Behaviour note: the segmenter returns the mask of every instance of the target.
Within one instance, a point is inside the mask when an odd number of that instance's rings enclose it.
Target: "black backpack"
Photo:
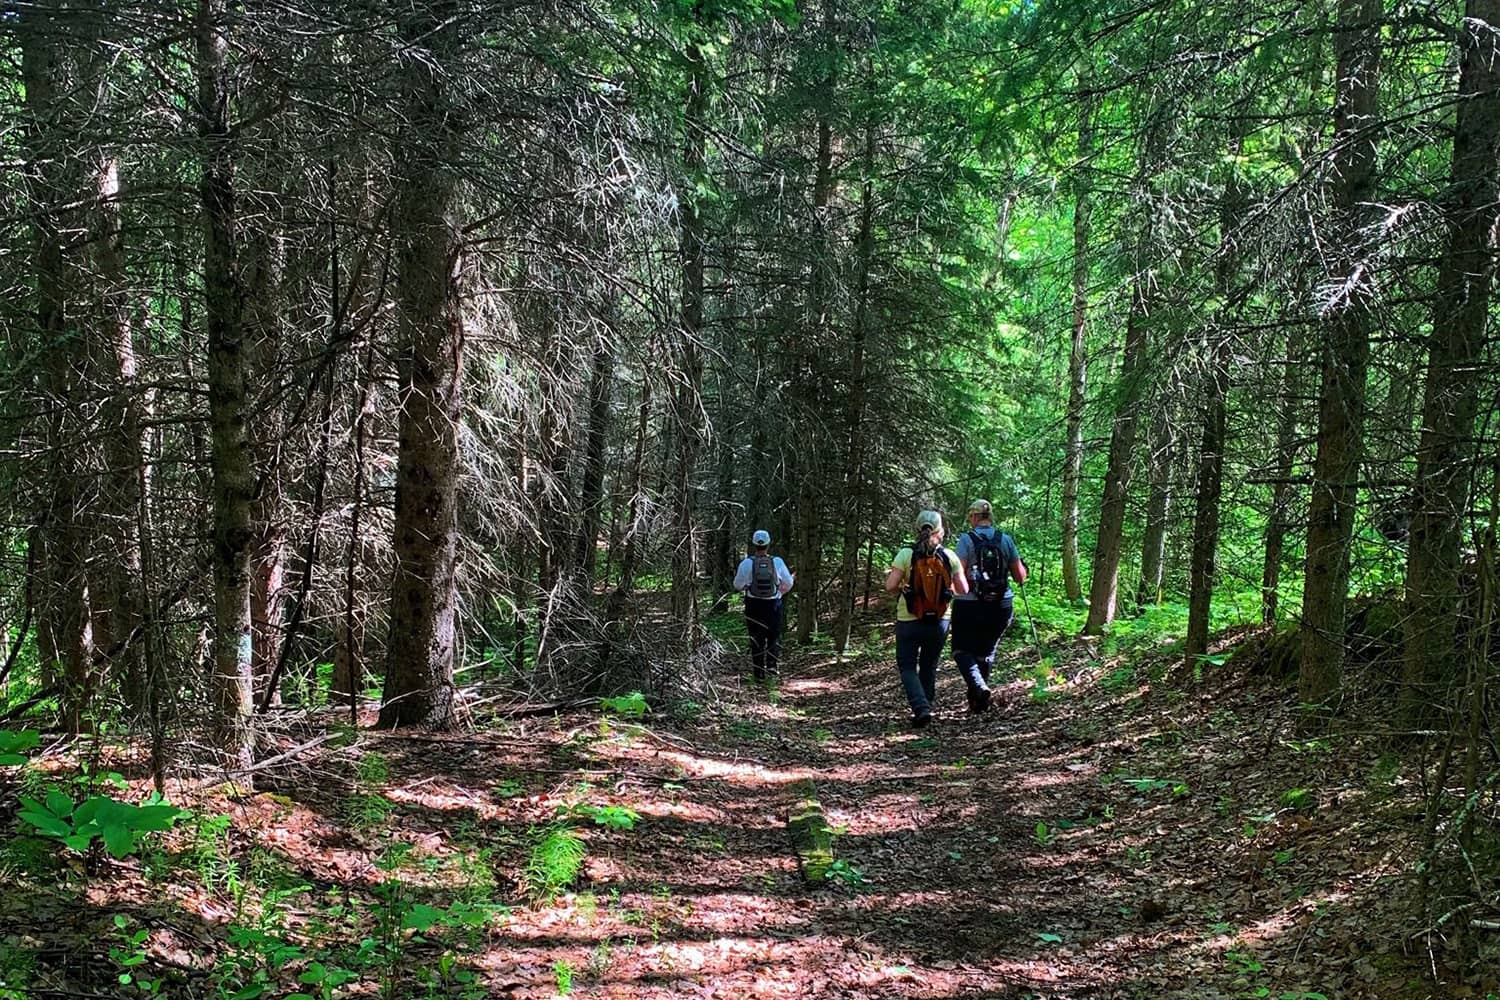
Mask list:
[[[756,555],[752,557],[751,583],[747,591],[748,596],[761,599],[769,599],[778,596],[778,577],[773,558],[769,555]]]
[[[1007,536],[997,531],[987,538],[976,531],[970,531],[968,535],[972,548],[972,555],[968,569],[972,592],[981,600],[997,600],[1003,598],[1009,587],[1010,568],[1002,542]]]

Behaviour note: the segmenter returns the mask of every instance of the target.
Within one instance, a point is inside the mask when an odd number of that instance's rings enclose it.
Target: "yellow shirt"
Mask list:
[[[892,560],[891,569],[901,569],[903,582],[908,578],[912,560],[912,548],[908,546],[899,550]],[[897,610],[896,621],[914,621],[918,619],[909,611],[904,595],[898,592],[896,604]],[[952,550],[944,548],[943,553],[948,560],[951,576],[956,578],[962,574],[962,567],[957,557]],[[944,620],[951,618],[951,602],[943,616]]]

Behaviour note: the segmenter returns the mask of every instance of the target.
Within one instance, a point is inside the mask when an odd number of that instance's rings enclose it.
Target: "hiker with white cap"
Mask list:
[[[898,551],[892,561],[885,583],[887,591],[899,594],[896,604],[896,657],[904,691],[911,709],[913,726],[920,729],[930,723],[936,683],[936,669],[948,631],[953,595],[967,593],[968,584],[957,556],[942,547],[943,531],[941,515],[935,510],[924,510],[916,518],[916,540]]]
[[[971,529],[959,538],[956,548],[969,588],[956,599],[952,614],[951,641],[954,659],[966,684],[970,713],[982,713],[990,706],[992,695],[989,683],[997,646],[1014,618],[1011,579],[1024,584],[1028,571],[1011,536],[998,530],[993,523],[993,508],[988,500],[976,499],[968,508],[968,518]]]
[[[781,597],[792,589],[795,580],[781,557],[769,555],[770,535],[766,530],[756,530],[752,537],[753,551],[738,564],[733,587],[743,594],[754,676],[758,682],[777,671],[783,615]]]

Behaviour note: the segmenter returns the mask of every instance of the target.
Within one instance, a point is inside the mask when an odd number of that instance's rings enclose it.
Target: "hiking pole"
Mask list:
[[[1038,651],[1038,655],[1044,655],[1040,643],[1038,634],[1033,617],[1030,611],[1029,604],[1026,594],[1026,589],[1024,583],[1019,583],[1017,586],[1020,592],[1024,609],[1029,623],[1034,645]]]

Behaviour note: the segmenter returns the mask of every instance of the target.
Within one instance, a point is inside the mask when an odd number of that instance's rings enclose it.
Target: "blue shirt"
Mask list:
[[[1014,594],[1010,586],[1010,565],[1020,559],[1017,547],[1008,534],[998,532],[994,526],[986,525],[972,530],[984,538],[992,538],[999,534],[999,545],[1007,572],[1005,592],[1002,599],[1013,599]],[[966,594],[955,595],[955,600],[966,601],[975,601],[979,599],[974,590],[975,582],[973,572],[973,565],[975,558],[975,548],[968,531],[958,538],[956,549],[957,555],[969,572],[970,591]]]

